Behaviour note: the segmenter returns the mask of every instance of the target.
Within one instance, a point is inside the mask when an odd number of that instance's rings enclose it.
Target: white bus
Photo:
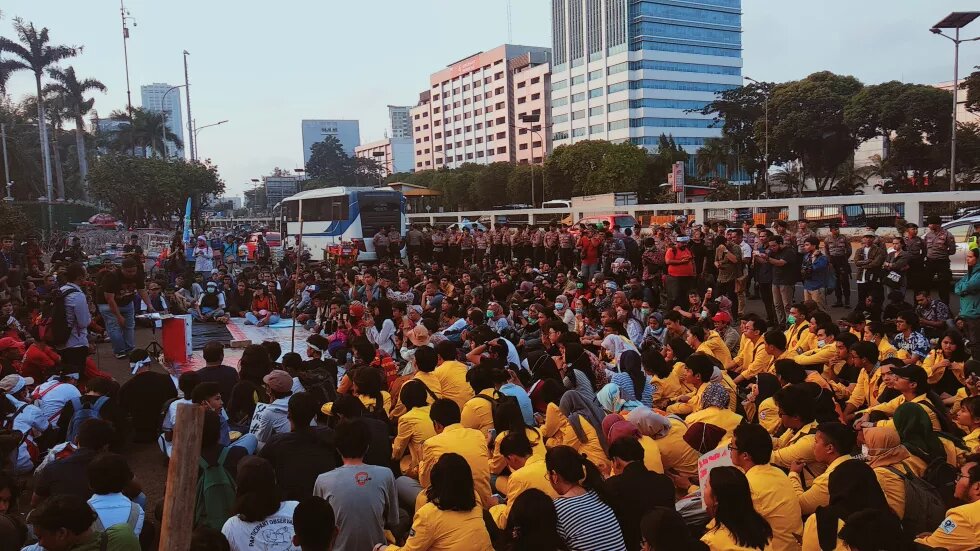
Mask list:
[[[305,248],[309,249],[312,260],[323,260],[326,246],[352,241],[360,251],[358,260],[377,260],[372,238],[382,228],[396,227],[404,237],[406,230],[406,203],[403,194],[388,187],[372,188],[332,187],[306,191],[282,200],[281,226],[285,244],[287,238],[291,246],[300,232],[300,219],[303,219],[302,240]]]

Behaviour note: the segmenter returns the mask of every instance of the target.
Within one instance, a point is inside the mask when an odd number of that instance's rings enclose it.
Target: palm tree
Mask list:
[[[78,80],[73,67],[69,66],[65,69],[53,68],[48,71],[49,76],[55,82],[44,88],[46,92],[57,94],[63,104],[70,110],[75,122],[75,135],[79,169],[79,174],[83,200],[88,200],[87,187],[85,183],[88,171],[88,164],[86,150],[85,122],[84,117],[93,109],[95,98],[85,98],[86,93],[92,90],[106,91],[105,85],[98,80],[90,79]]]
[[[699,148],[696,154],[696,161],[698,176],[703,178],[709,174],[718,171],[718,167],[724,167],[725,171],[725,178],[730,179],[736,165],[736,158],[728,140],[724,138],[707,138],[701,148]]]
[[[138,147],[166,158],[166,142],[173,142],[178,149],[183,146],[182,140],[166,126],[164,114],[140,108],[133,108],[132,113],[132,122],[130,126],[128,113],[117,110],[110,113],[109,118],[115,120],[124,121],[120,128],[110,139],[109,147],[116,151],[123,152]]]
[[[47,27],[38,31],[33,23],[25,23],[23,19],[17,17],[14,21],[14,26],[19,42],[0,36],[0,52],[10,52],[14,57],[8,67],[14,70],[28,70],[34,73],[38,100],[38,126],[43,159],[46,189],[52,190],[52,178],[45,110],[42,86],[42,76],[47,69],[62,60],[77,55],[81,48],[61,45],[51,46]]]

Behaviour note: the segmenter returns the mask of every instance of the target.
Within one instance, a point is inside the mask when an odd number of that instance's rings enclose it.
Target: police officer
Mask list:
[[[950,256],[954,254],[956,250],[955,240],[952,234],[941,227],[940,216],[932,215],[927,220],[930,231],[923,239],[925,250],[925,276],[930,286],[935,289],[941,301],[948,304],[952,277],[950,266]]]
[[[849,258],[851,254],[851,247],[848,238],[842,235],[838,224],[830,224],[830,235],[825,238],[824,243],[825,250],[836,277],[835,295],[836,299],[834,307],[843,307],[850,308],[850,269]],[[842,304],[842,296],[844,301]]]

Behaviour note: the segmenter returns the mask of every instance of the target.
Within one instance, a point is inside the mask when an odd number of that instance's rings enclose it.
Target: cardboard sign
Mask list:
[[[727,446],[710,451],[701,456],[698,461],[698,468],[699,486],[702,490],[702,505],[703,503],[703,488],[706,486],[711,469],[721,466],[733,466]]]

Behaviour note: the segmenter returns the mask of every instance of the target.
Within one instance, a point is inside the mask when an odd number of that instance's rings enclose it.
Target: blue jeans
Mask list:
[[[108,333],[112,346],[113,352],[117,355],[127,353],[135,349],[135,322],[134,307],[132,301],[128,305],[119,307],[119,312],[124,318],[124,325],[120,326],[116,317],[107,304],[99,304],[98,308],[104,320],[106,329]]]
[[[248,312],[245,314],[246,324],[257,325],[260,319],[251,312]],[[274,325],[280,321],[280,317],[276,314],[272,314],[268,321],[268,325]]]
[[[596,275],[599,271],[599,264],[583,264],[579,272],[580,281],[587,283],[592,280],[592,276]]]

